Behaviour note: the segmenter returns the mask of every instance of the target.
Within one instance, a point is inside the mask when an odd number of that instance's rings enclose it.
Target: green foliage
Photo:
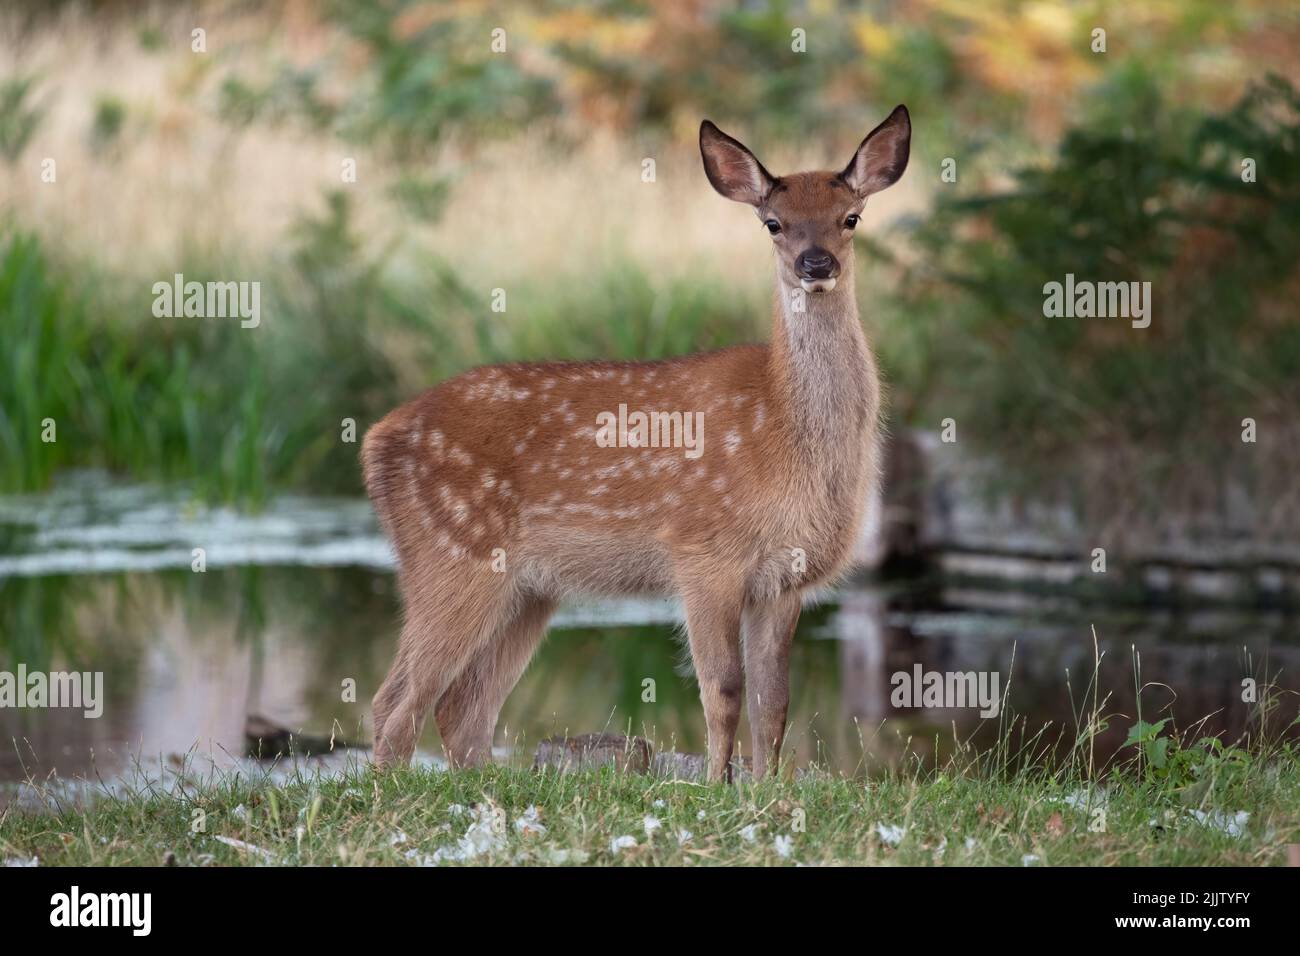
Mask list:
[[[342,398],[322,387],[318,365],[299,361],[307,350],[284,330],[245,329],[231,319],[154,319],[142,290],[80,276],[78,268],[54,266],[31,236],[11,232],[0,237],[0,355],[6,367],[0,378],[0,486],[12,491],[45,487],[56,469],[72,465],[105,467],[143,478],[185,480],[200,496],[262,501],[272,489],[307,477],[356,488],[338,461],[322,476],[323,447],[337,444],[339,420],[321,420],[324,408]],[[346,343],[325,338],[339,379],[324,383],[342,388],[358,380],[347,359],[366,364],[365,376],[381,375],[382,363],[357,345],[355,333]],[[200,268],[186,268],[186,275],[200,282],[211,274]],[[46,421],[54,422],[56,442],[43,441]],[[316,330],[340,331],[337,323]]]
[[[35,78],[30,76],[15,76],[0,82],[0,155],[11,164],[16,164],[42,120],[42,112],[29,100],[35,88]]]
[[[329,193],[322,211],[303,216],[291,231],[288,256],[266,271],[196,261],[180,267],[187,281],[262,280],[262,326],[244,330],[236,319],[153,318],[147,288],[51,260],[34,237],[16,231],[0,232],[0,490],[40,490],[60,468],[97,465],[142,479],[181,480],[203,498],[260,502],[279,488],[300,487],[319,492],[361,492],[356,447],[339,439],[343,419],[352,418],[359,433],[418,388],[485,362],[543,359],[656,358],[752,338],[760,308],[712,282],[656,283],[634,266],[619,267],[590,284],[561,288],[541,282],[512,289],[509,315],[494,314],[484,293],[466,288],[447,264],[418,255],[413,263],[394,256],[394,246],[367,247],[356,234],[347,192]],[[56,424],[57,442],[41,441],[46,418]]]
[[[238,126],[259,120],[277,123],[303,119],[311,128],[331,130],[348,139],[378,144],[400,157],[415,157],[439,142],[453,129],[470,139],[515,131],[559,108],[551,80],[522,66],[518,57],[498,55],[489,47],[495,21],[484,13],[453,17],[425,16],[429,6],[407,0],[381,5],[334,2],[326,5],[331,18],[367,55],[366,66],[352,85],[352,95],[338,99],[321,93],[329,62],[305,68],[283,64],[261,85],[238,75],[226,77],[219,92],[219,109],[225,118]]]
[[[261,85],[256,85],[238,76],[225,76],[218,91],[217,113],[233,126],[246,126],[258,120],[276,125],[301,119],[309,129],[330,130],[338,121],[340,114],[339,106],[321,95],[318,88],[324,72],[318,67],[301,68],[285,65],[277,69],[269,81]]]
[[[140,26],[136,33],[137,41],[141,49],[153,53],[161,50],[165,47],[166,38],[160,27],[151,23],[147,23]]]
[[[56,468],[69,462],[73,445],[66,430],[79,400],[79,384],[90,377],[89,359],[90,335],[84,316],[84,303],[53,280],[35,239],[20,235],[9,238],[0,257],[0,479],[7,488],[43,486]],[[55,441],[42,440],[52,420]],[[57,441],[62,428],[64,441]]]
[[[913,232],[922,252],[905,270],[892,305],[900,321],[886,324],[883,350],[906,395],[904,411],[917,419],[956,414],[1010,462],[1031,464],[1086,441],[1139,444],[1156,434],[1170,454],[1168,467],[1179,467],[1178,449],[1205,453],[1206,434],[1230,435],[1244,408],[1290,425],[1284,410],[1300,407],[1300,327],[1293,321],[1289,290],[1300,248],[1300,94],[1278,77],[1253,89],[1229,112],[1201,120],[1161,106],[1152,88],[1133,81],[1085,126],[1067,131],[1052,162],[1018,171],[1012,189],[972,196],[942,194],[933,215]],[[1069,274],[1091,281],[1151,281],[1152,328],[1133,329],[1126,318],[1045,318],[1044,285]],[[1259,182],[1242,182],[1240,160],[1245,155],[1259,160]]]
[[[1123,746],[1136,749],[1138,773],[1147,784],[1181,796],[1185,804],[1200,805],[1211,791],[1233,792],[1242,781],[1252,762],[1250,753],[1242,748],[1226,745],[1217,737],[1204,736],[1187,745],[1177,736],[1162,733],[1171,718],[1164,718],[1152,724],[1139,720],[1131,729]]]
[[[428,223],[434,223],[440,219],[450,194],[450,182],[443,178],[431,178],[427,174],[407,172],[401,175],[390,189],[390,193],[400,206],[414,219]]]
[[[97,152],[111,148],[119,139],[127,117],[127,107],[120,99],[110,96],[100,97],[96,103],[90,134],[92,146]]]

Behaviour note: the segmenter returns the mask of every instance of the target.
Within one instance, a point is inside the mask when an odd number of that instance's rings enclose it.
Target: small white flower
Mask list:
[[[702,821],[706,818],[706,814],[704,810],[700,810],[697,814],[697,819]]]
[[[628,835],[615,837],[610,844],[610,852],[617,855],[621,850],[635,847],[638,845],[635,837]]]
[[[683,845],[688,842],[693,838],[692,832],[686,829],[682,828],[677,831],[676,837],[679,845]]]
[[[476,810],[470,814],[473,821],[455,845],[439,848],[432,857],[434,864],[445,860],[464,861],[483,855],[501,851],[505,848],[503,811],[493,806],[489,806],[483,811]]]
[[[898,846],[901,842],[906,832],[906,827],[892,825],[878,822],[875,829],[882,842],[892,846]]]
[[[667,805],[663,799],[656,799],[653,803],[653,807],[657,809],[662,809]]]
[[[389,841],[390,845],[395,847],[408,842],[408,837],[406,833],[399,829],[392,834]]]
[[[1217,829],[1233,837],[1240,837],[1244,835],[1250,814],[1246,811],[1240,811],[1230,814],[1217,810],[1207,813],[1200,810],[1191,810],[1190,812],[1198,822],[1205,826]]]
[[[466,812],[466,808],[462,805],[458,804],[453,804],[448,807],[448,812],[453,816],[458,816],[463,814]]]
[[[589,853],[582,849],[573,849],[553,847],[547,852],[550,863],[558,865],[570,862],[580,865],[586,863],[589,858]]]
[[[746,842],[753,842],[757,839],[758,826],[755,824],[750,824],[740,830],[740,835]]]
[[[657,818],[651,815],[646,815],[643,820],[643,826],[647,838],[651,838],[655,831],[659,830],[662,826],[661,821]]]
[[[1108,793],[1103,787],[1093,791],[1078,790],[1057,799],[1053,802],[1061,802],[1076,810],[1085,810],[1089,808],[1105,808],[1108,804]]]
[[[544,835],[548,829],[540,822],[539,812],[535,805],[529,805],[521,816],[515,819],[515,828],[517,832],[526,837]]]
[[[969,852],[975,849],[977,845],[976,839],[972,837],[967,837],[964,842],[964,847],[967,852]]]
[[[1040,862],[1040,856],[1033,854],[1027,854],[1022,857],[1022,865],[1027,867],[1034,865]]]
[[[774,848],[775,852],[782,858],[790,858],[793,848],[793,838],[782,834],[775,837]]]
[[[234,808],[231,812],[232,816],[240,820],[247,820],[247,808],[241,803]]]

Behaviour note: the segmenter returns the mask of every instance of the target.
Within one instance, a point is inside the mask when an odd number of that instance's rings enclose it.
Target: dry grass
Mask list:
[[[282,247],[287,227],[305,211],[319,208],[324,190],[346,187],[353,195],[357,230],[375,244],[386,244],[399,229],[426,250],[450,261],[468,283],[496,286],[529,277],[578,282],[617,261],[634,261],[656,276],[716,277],[751,289],[770,282],[769,243],[749,211],[721,200],[707,185],[690,135],[650,149],[601,129],[582,135],[572,152],[556,146],[552,130],[533,127],[506,141],[474,146],[449,141],[420,171],[448,177],[453,183],[450,204],[436,226],[418,228],[403,219],[387,191],[405,170],[383,155],[297,126],[233,128],[218,116],[217,91],[224,75],[260,76],[272,62],[310,63],[332,50],[348,64],[346,40],[297,3],[276,14],[231,9],[225,3],[159,9],[152,18],[166,39],[163,49],[143,49],[136,20],[104,19],[73,9],[33,35],[19,35],[14,18],[0,22],[0,58],[13,64],[7,75],[36,74],[45,117],[13,174],[0,180],[0,210],[76,255],[90,256],[112,271],[149,277],[172,272],[183,249],[234,263],[260,263]],[[774,171],[837,165],[873,119],[863,116],[863,131],[845,130],[845,143],[751,144]],[[901,213],[925,206],[931,180],[919,168],[898,187],[872,201],[865,220],[868,235]],[[111,96],[125,105],[126,119],[118,145],[104,151],[89,137],[98,102]],[[206,27],[209,53],[191,53],[188,36],[193,23]],[[346,156],[358,160],[358,183],[343,186],[340,165]],[[41,161],[57,161],[57,183],[40,182]],[[642,159],[656,160],[656,182],[642,182]],[[340,74],[326,83],[345,84],[350,78]]]

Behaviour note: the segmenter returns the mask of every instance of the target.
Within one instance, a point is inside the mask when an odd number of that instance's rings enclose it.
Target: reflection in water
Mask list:
[[[193,751],[221,765],[239,766],[245,717],[256,713],[294,729],[365,741],[370,700],[391,659],[398,618],[392,577],[386,572],[359,569],[275,567],[0,580],[3,666],[104,671],[104,716],[93,721],[72,710],[0,710],[0,781],[59,777],[112,780],[137,760],[164,766]],[[1295,692],[1300,652],[1286,618],[1266,614],[1169,617],[1098,615],[1079,608],[1010,615],[945,607],[948,596],[875,588],[848,588],[832,604],[805,612],[792,654],[792,703],[788,749],[800,764],[816,758],[844,770],[878,769],[900,758],[906,740],[911,752],[940,758],[955,738],[991,742],[1008,720],[1024,720],[1031,733],[1049,723],[1052,738],[1072,739],[1094,664],[1090,624],[1096,623],[1102,657],[1100,682],[1112,713],[1136,715],[1133,665],[1140,654],[1144,718],[1167,706],[1181,731],[1209,715],[1199,733],[1246,734],[1257,708],[1242,701],[1242,677],[1277,677],[1280,686]],[[681,672],[686,656],[673,630],[677,612],[670,603],[624,603],[567,609],[504,709],[496,743],[525,759],[538,740],[554,733],[604,731],[643,733],[661,746],[702,750],[705,736],[695,683]],[[980,720],[976,709],[897,709],[890,704],[891,675],[918,664],[926,671],[997,671],[1010,703],[1000,719]],[[1097,752],[1118,749],[1133,720],[1116,717]],[[421,744],[425,754],[438,753],[437,731],[430,720]],[[1295,697],[1289,697],[1276,717],[1281,724],[1295,717]],[[741,747],[748,753],[747,728],[741,727]]]
[[[178,491],[112,487],[91,475],[71,477],[47,496],[0,498],[0,669],[103,671],[104,716],[87,720],[79,710],[0,710],[0,782],[57,777],[112,782],[138,763],[154,777],[177,769],[187,754],[244,771],[244,720],[253,713],[307,734],[367,740],[369,702],[390,664],[399,621],[389,552],[365,501],[284,497],[256,516],[195,504]],[[1014,726],[1068,744],[1076,734],[1094,668],[1093,625],[1099,638],[1100,686],[1112,718],[1097,750],[1101,756],[1119,749],[1138,712],[1133,666],[1141,665],[1142,717],[1172,716],[1179,730],[1239,737],[1257,733],[1258,705],[1243,702],[1243,677],[1288,690],[1272,721],[1283,727],[1295,717],[1300,648],[1294,616],[1272,611],[1237,612],[1088,606],[1080,597],[925,576],[916,568],[886,586],[844,588],[832,603],[805,610],[792,653],[788,753],[799,764],[814,760],[848,771],[874,772],[909,754],[941,760],[959,740],[986,746]],[[706,742],[702,714],[678,631],[681,609],[671,601],[622,600],[566,608],[503,711],[496,741],[499,756],[525,761],[538,739],[554,734],[602,731],[644,734],[659,746],[699,752]],[[997,672],[1008,703],[998,719],[981,720],[975,708],[895,708],[890,677],[917,667],[933,672]],[[436,728],[430,720],[420,745],[427,760],[440,751]],[[195,547],[203,547],[207,571],[191,571]],[[748,729],[742,724],[738,746],[749,752]]]

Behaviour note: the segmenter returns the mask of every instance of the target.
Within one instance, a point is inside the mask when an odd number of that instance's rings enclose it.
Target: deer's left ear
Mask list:
[[[911,127],[909,114],[905,106],[900,104],[893,111],[888,118],[868,134],[858,148],[852,160],[840,176],[860,198],[864,198],[891,185],[901,177],[908,163]]]

